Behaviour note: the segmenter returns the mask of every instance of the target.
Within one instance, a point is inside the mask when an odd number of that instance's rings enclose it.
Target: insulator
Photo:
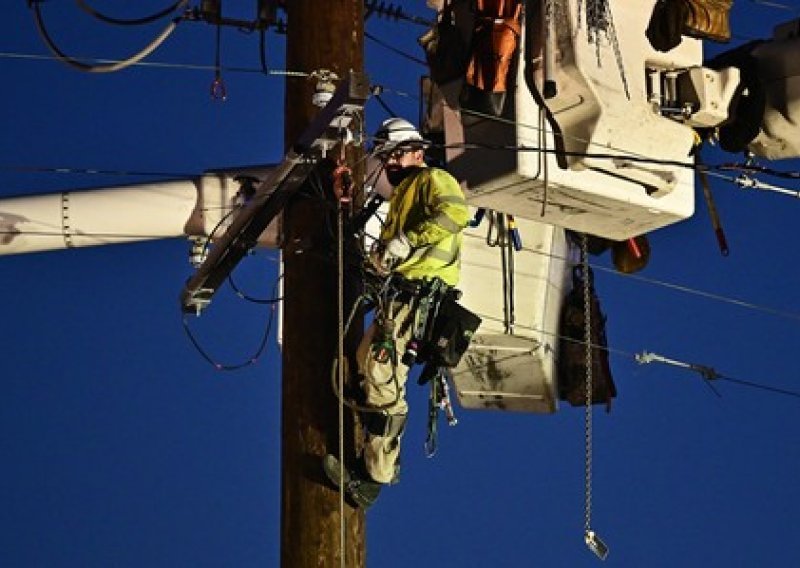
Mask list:
[[[197,269],[205,260],[207,256],[207,249],[206,245],[208,241],[205,237],[190,237],[190,245],[191,245],[189,257],[191,265]]]

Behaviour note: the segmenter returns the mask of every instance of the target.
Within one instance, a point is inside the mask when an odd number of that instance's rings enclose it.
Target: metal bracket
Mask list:
[[[209,304],[214,293],[248,251],[255,246],[260,235],[274,218],[281,212],[291,196],[299,190],[327,148],[342,140],[341,131],[352,127],[357,121],[347,118],[355,112],[362,110],[369,95],[369,83],[365,74],[351,71],[348,77],[341,83],[328,104],[319,113],[286,155],[283,160],[258,187],[254,195],[235,217],[226,231],[217,241],[206,259],[184,286],[179,299],[184,312],[198,314]]]

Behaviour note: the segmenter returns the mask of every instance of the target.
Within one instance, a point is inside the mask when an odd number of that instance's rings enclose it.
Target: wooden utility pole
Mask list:
[[[321,461],[325,453],[338,453],[338,403],[331,386],[332,363],[338,344],[337,275],[335,258],[325,254],[335,250],[328,219],[331,203],[324,203],[318,191],[312,199],[307,193],[293,199],[284,212],[286,235],[284,250],[282,425],[281,561],[283,568],[313,568],[342,565],[342,551],[348,568],[364,566],[366,557],[364,512],[345,505],[345,523],[344,552],[340,543],[340,494],[330,486],[324,477]],[[286,69],[306,72],[327,69],[341,78],[347,76],[349,70],[361,71],[363,67],[363,0],[292,0],[286,3],[288,26]],[[286,77],[285,141],[287,148],[297,139],[319,110],[311,103],[316,81],[311,79]]]

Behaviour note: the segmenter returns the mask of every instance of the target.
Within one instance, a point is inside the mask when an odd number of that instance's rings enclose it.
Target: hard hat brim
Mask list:
[[[378,157],[385,156],[397,150],[412,151],[420,149],[426,149],[431,146],[432,142],[426,139],[416,139],[418,140],[395,141],[377,141],[373,147],[371,154]]]

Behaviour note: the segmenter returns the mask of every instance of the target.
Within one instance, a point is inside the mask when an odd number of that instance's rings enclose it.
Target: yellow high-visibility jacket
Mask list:
[[[389,211],[380,236],[382,242],[388,242],[402,231],[412,246],[411,256],[395,268],[396,272],[408,279],[421,279],[438,277],[451,286],[456,286],[460,275],[460,254],[463,230],[468,223],[469,215],[464,195],[457,181],[447,172],[438,168],[422,167],[419,171],[410,175],[395,188],[390,201]]]

